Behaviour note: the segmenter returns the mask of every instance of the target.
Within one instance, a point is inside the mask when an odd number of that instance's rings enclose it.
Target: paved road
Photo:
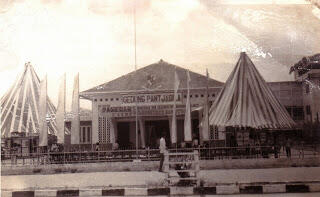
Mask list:
[[[154,171],[146,171],[144,172],[104,172],[84,173],[66,174],[44,175],[31,175],[9,176],[1,176],[1,188],[4,190],[21,189],[34,188],[38,189],[67,187],[68,188],[98,188],[112,186],[144,186],[148,185],[155,186],[161,184],[165,177],[165,173],[161,173]],[[320,181],[320,167],[310,167],[308,168],[301,167],[297,168],[285,168],[263,169],[241,169],[219,170],[215,170],[201,171],[200,176],[206,183],[233,183],[237,182],[239,183],[262,182],[311,181]]]

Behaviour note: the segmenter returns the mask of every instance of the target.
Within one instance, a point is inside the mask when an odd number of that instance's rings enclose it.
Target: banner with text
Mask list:
[[[99,116],[104,117],[134,117],[136,114],[136,106],[115,106],[103,105],[99,105],[98,108],[99,112]],[[138,106],[138,116],[167,116],[172,115],[173,111],[173,105],[147,105],[145,106]],[[176,108],[176,115],[183,115],[185,112],[185,105],[177,105]],[[198,103],[191,106],[194,107],[198,107]]]

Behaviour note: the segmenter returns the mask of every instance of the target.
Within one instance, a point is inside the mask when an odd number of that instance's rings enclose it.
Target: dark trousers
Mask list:
[[[286,147],[286,153],[288,158],[291,158],[291,148],[290,147]]]
[[[160,153],[160,162],[159,171],[162,171],[162,169],[164,161],[164,154],[162,153]]]

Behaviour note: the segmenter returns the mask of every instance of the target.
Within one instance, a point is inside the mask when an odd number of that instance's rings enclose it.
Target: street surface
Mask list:
[[[165,177],[165,173],[161,173],[156,171],[145,171],[141,172],[104,172],[84,173],[64,174],[42,175],[30,175],[8,176],[1,176],[1,186],[2,190],[24,189],[31,188],[41,189],[52,188],[98,188],[111,186],[113,187],[120,186],[118,187],[129,186],[147,186],[145,185],[154,186],[161,185]],[[320,167],[301,167],[297,168],[283,168],[261,169],[241,169],[219,170],[201,170],[200,175],[201,179],[205,181],[205,183],[234,183],[271,182],[292,182],[315,181],[320,181]]]

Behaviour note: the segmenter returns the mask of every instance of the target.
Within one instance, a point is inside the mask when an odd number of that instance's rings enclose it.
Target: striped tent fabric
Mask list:
[[[10,137],[12,132],[16,132],[30,134],[39,133],[39,121],[42,117],[39,117],[39,103],[40,85],[40,81],[31,64],[26,62],[25,68],[21,76],[19,76],[13,85],[5,95],[1,99],[1,137]],[[56,124],[54,117],[56,110],[55,106],[52,103],[48,97],[47,100],[47,112],[52,118],[48,125],[50,134],[56,134],[57,129]]]
[[[209,116],[210,125],[222,126],[227,127],[227,126],[236,127],[249,127],[257,129],[287,129],[292,128],[296,125],[285,108],[279,102],[258,71],[255,66],[245,52],[242,52],[236,65],[210,109],[210,118]]]

